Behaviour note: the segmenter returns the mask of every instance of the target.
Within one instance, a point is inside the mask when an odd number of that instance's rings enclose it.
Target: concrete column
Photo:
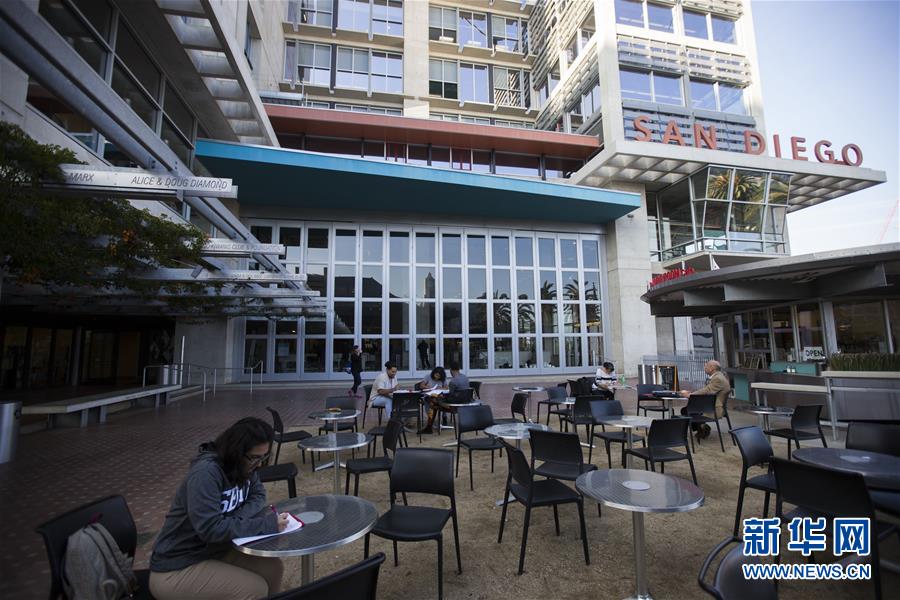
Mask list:
[[[176,322],[174,343],[175,349],[175,361],[180,360],[181,338],[185,336],[185,354],[183,362],[213,368],[231,367],[234,343],[232,337],[233,328],[229,326],[229,319],[223,318],[198,319],[194,318],[178,318]],[[226,370],[226,376],[220,375],[219,382],[234,380],[234,373]],[[196,370],[192,382],[197,385],[201,382],[201,375]],[[208,382],[211,388],[212,382],[209,378]],[[187,378],[185,373],[185,383]]]
[[[599,68],[599,82],[601,93],[603,132],[603,144],[608,147],[615,141],[624,139],[623,113],[621,99],[615,13],[614,3],[608,0],[594,0],[594,8],[597,42],[596,49]]]
[[[403,115],[408,117],[429,118],[428,86],[429,74],[429,47],[428,32],[429,2],[403,2],[404,31],[403,74],[404,93],[406,97],[403,102]]]
[[[642,355],[657,355],[657,332],[654,318],[650,313],[649,305],[639,299],[646,290],[651,274],[647,233],[648,228],[645,191],[641,184],[615,183],[609,188],[623,191],[640,193],[642,200],[641,208],[607,225],[606,248],[608,279],[608,313],[610,322],[607,331],[612,356],[621,361],[617,368],[620,373],[624,372],[629,377],[635,377]]]
[[[657,339],[657,349],[660,354],[670,354],[675,352],[675,336],[674,319],[670,317],[658,317],[654,319]]]

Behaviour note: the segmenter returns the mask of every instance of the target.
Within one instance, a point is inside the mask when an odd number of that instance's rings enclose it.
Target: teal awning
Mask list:
[[[640,206],[640,195],[631,193],[527,179],[328,155],[294,150],[206,140],[199,140],[196,146],[196,157],[215,176],[231,178],[238,187],[240,203],[299,208],[427,213],[590,223],[603,223],[623,216]]]

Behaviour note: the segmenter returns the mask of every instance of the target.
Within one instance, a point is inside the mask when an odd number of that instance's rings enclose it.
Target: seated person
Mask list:
[[[400,388],[396,378],[397,372],[397,368],[389,361],[384,364],[385,370],[377,376],[373,384],[369,400],[369,405],[375,407],[384,407],[389,419],[392,413],[393,403],[393,393]]]
[[[687,390],[681,390],[679,394],[683,397],[687,397],[691,395],[705,395],[716,394],[715,408],[716,418],[721,418],[724,414],[723,410],[724,404],[731,390],[729,379],[721,369],[720,363],[715,360],[708,360],[704,366],[704,371],[708,377],[706,385],[701,389],[691,392]],[[695,424],[691,427],[696,431],[699,438],[705,438],[710,435],[711,429],[709,425],[704,423],[701,427]],[[686,408],[682,408],[681,415],[688,415]]]
[[[449,366],[451,374],[451,379],[448,386],[451,395],[455,393],[458,390],[467,389],[471,387],[467,376],[461,371],[458,363],[452,362]]]
[[[421,391],[426,391],[438,389],[447,389],[447,378],[446,373],[443,367],[435,367],[430,374],[415,384],[415,389]],[[427,398],[429,405],[428,420],[426,425],[421,432],[425,433],[432,433],[432,425],[437,412],[437,399],[432,397]]]
[[[606,390],[612,392],[614,391],[614,386],[618,380],[618,375],[616,374],[614,365],[610,362],[604,362],[597,370],[595,377],[595,381],[594,388]]]
[[[246,555],[231,548],[232,538],[276,533],[287,527],[289,515],[266,509],[266,492],[256,473],[257,468],[268,460],[274,436],[272,427],[259,418],[243,418],[218,436],[215,441],[202,444],[177,490],[151,554],[149,588],[155,599],[207,598],[249,600],[266,597],[280,591],[283,569],[280,559]]]

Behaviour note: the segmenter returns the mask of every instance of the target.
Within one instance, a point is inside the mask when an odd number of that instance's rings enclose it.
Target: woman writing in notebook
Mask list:
[[[179,486],[154,547],[150,563],[150,591],[157,600],[184,598],[232,599],[237,600],[263,598],[280,590],[283,568],[280,559],[255,557],[239,553],[231,548],[231,540],[240,537],[276,533],[285,529],[290,518],[289,514],[266,510],[266,492],[255,471],[268,460],[274,435],[272,427],[262,420],[251,417],[242,419],[230,427],[212,442],[202,444],[198,455],[192,462],[186,476]]]

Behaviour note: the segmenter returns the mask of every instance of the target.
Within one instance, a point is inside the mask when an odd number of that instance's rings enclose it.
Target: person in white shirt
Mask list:
[[[614,391],[613,385],[614,386],[618,379],[613,363],[609,362],[604,362],[597,370],[595,377],[595,387],[598,389],[602,389],[610,391]]]
[[[392,412],[393,401],[392,394],[400,388],[396,378],[397,372],[397,368],[389,361],[384,364],[385,370],[377,376],[373,384],[371,394],[369,400],[369,405],[375,407],[379,406],[384,407],[389,419]]]

